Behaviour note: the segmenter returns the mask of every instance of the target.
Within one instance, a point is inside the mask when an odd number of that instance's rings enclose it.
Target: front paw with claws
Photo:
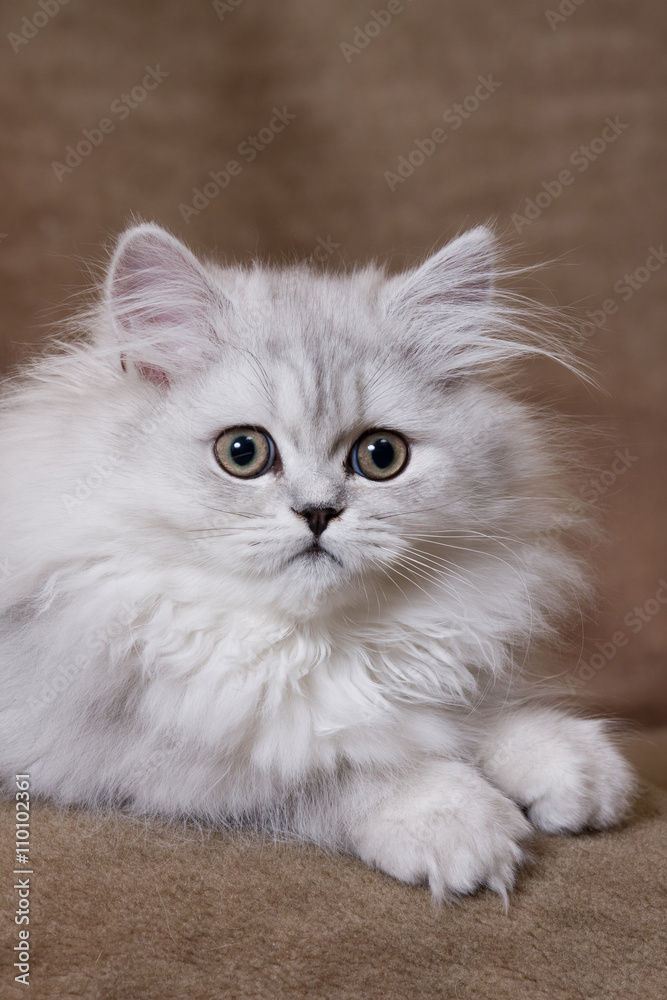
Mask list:
[[[469,893],[486,886],[501,895],[505,902],[514,882],[516,870],[524,856],[520,844],[531,834],[531,827],[517,806],[468,765],[454,762],[432,762],[418,781],[409,788],[399,789],[357,824],[352,837],[354,849],[363,861],[407,883],[428,883],[435,899],[442,900]]]
[[[480,764],[485,774],[507,795],[526,809],[528,817],[535,827],[550,833],[577,832],[587,828],[602,829],[618,823],[627,813],[636,786],[633,772],[615,745],[604,722],[594,719],[574,717],[555,711],[543,709],[513,715],[500,723]]]

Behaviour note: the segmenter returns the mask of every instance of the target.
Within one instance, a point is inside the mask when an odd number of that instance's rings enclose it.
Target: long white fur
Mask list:
[[[602,724],[542,703],[530,694],[529,678],[559,622],[589,592],[585,569],[557,537],[569,492],[558,427],[502,388],[508,364],[525,355],[546,354],[572,366],[567,349],[531,327],[520,301],[493,289],[496,243],[484,227],[466,233],[408,274],[390,278],[372,266],[345,275],[202,264],[166,231],[147,223],[130,229],[118,242],[99,303],[77,322],[86,333],[5,382],[0,422],[3,588],[0,610],[0,779],[9,789],[14,773],[31,772],[33,791],[61,803],[120,804],[132,810],[230,823],[247,822],[353,852],[405,881],[428,881],[437,899],[487,884],[505,896],[531,828],[518,806],[540,827],[558,831],[613,824],[624,814],[632,793],[632,775]],[[278,470],[248,482],[230,477],[214,462],[213,443],[223,429],[248,425],[266,428],[280,451]],[[355,440],[370,427],[395,430],[410,440],[411,456],[406,471],[388,482],[372,482],[350,472],[346,459]],[[296,511],[308,506],[343,508],[321,538],[338,561],[299,558],[311,535]]]

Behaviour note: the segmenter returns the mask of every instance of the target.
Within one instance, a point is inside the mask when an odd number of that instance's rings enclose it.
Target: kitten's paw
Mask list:
[[[472,892],[486,885],[507,900],[507,891],[512,888],[516,869],[523,859],[520,842],[530,835],[531,827],[515,804],[488,783],[471,767],[460,763],[437,762],[430,766],[422,781],[410,789],[398,790],[396,795],[368,815],[358,825],[353,835],[354,848],[363,861],[409,884],[428,882],[434,896],[439,899]]]
[[[539,829],[552,833],[578,832],[586,828],[606,828],[619,822],[627,812],[635,790],[635,775],[608,734],[604,722],[592,719],[574,718],[557,712],[544,711],[522,715],[506,724],[501,738],[482,763],[483,772],[508,795],[526,808],[531,822]]]

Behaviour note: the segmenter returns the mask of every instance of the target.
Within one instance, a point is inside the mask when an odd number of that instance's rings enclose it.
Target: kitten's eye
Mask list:
[[[356,473],[372,480],[386,480],[395,476],[405,468],[408,460],[408,448],[404,439],[397,434],[387,431],[372,431],[362,436],[352,449],[350,456],[351,466]]]
[[[276,451],[274,443],[268,435],[252,428],[241,427],[228,430],[222,433],[215,442],[214,451],[218,462],[226,472],[236,477],[249,479],[260,476],[269,471],[274,462]]]

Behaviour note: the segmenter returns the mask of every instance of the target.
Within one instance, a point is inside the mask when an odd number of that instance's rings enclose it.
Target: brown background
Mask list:
[[[663,524],[665,504],[665,265],[624,303],[612,286],[640,266],[665,237],[664,191],[665,101],[665,10],[658,0],[584,2],[552,29],[546,17],[549,3],[412,0],[348,63],[341,49],[384,3],[234,0],[221,19],[211,3],[71,0],[14,53],[8,33],[19,33],[39,9],[37,0],[3,4],[1,91],[4,106],[0,262],[3,368],[25,355],[48,334],[44,324],[67,311],[70,297],[90,281],[86,261],[102,259],[101,248],[134,214],[166,225],[196,248],[236,258],[309,256],[321,240],[340,244],[330,259],[335,266],[374,256],[400,267],[468,225],[491,219],[521,247],[522,261],[560,258],[532,287],[539,298],[593,310],[612,297],[620,308],[593,338],[603,392],[591,392],[561,371],[539,372],[540,383],[561,409],[611,428],[612,441],[593,456],[598,469],[609,470],[617,444],[637,458],[605,493],[611,544],[593,554],[601,570],[603,609],[587,626],[583,660],[621,628],[631,637],[582,688],[608,709],[652,724],[667,722],[667,605],[631,636],[622,619],[654,596],[667,572]],[[233,157],[244,165],[241,174],[187,225],[177,208]],[[392,193],[383,174],[440,125],[449,133],[447,141]],[[78,167],[58,181],[51,164],[109,115],[117,125]],[[518,235],[511,217],[567,167],[576,180]],[[268,124],[275,105],[297,116],[251,164],[237,154],[238,143]],[[628,126],[582,174],[568,162],[573,151],[599,136],[608,116]],[[456,131],[442,122],[442,113],[474,92],[479,74],[501,84]],[[149,65],[169,74],[122,122],[108,111],[113,101],[140,84]]]

